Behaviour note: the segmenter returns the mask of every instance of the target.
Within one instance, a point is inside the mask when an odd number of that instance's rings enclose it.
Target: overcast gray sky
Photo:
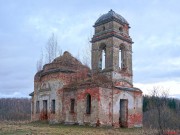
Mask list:
[[[93,25],[100,15],[107,13],[111,9],[125,18],[129,23],[131,27],[130,31],[130,35],[134,42],[133,47],[133,61],[134,81],[134,85],[141,88],[145,94],[146,93],[155,86],[159,86],[169,90],[170,95],[173,96],[180,97],[180,24],[179,26],[180,20],[180,0],[95,0],[86,1],[84,0],[65,0],[67,1],[59,0],[0,0],[0,80],[0,97],[28,97],[28,94],[33,91],[33,78],[36,71],[36,63],[40,56],[42,48],[46,45],[48,39],[53,32],[57,36],[58,42],[63,51],[70,51],[75,56],[80,55],[83,47],[87,45],[94,32]]]

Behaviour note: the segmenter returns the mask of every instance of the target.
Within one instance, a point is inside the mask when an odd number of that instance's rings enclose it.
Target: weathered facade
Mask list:
[[[129,24],[123,17],[111,10],[106,14],[102,15],[94,24],[95,32],[92,41],[92,70],[91,70],[76,59],[68,52],[65,51],[63,55],[58,57],[51,63],[44,65],[43,70],[36,73],[34,80],[34,92],[31,93],[32,99],[32,121],[41,120],[47,120],[51,123],[58,123],[73,124],[99,126],[129,127],[142,127],[142,92],[139,88],[134,88],[132,78],[133,78],[132,65],[132,40],[129,35]]]

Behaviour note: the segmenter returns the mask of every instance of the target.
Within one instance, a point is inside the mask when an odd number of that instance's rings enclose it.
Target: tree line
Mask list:
[[[31,114],[31,100],[28,98],[0,98],[0,119],[1,121],[5,120],[12,121],[19,121],[30,120]]]

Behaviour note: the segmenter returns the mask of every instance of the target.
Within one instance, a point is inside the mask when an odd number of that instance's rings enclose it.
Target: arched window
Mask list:
[[[87,94],[86,101],[86,113],[89,114],[91,113],[91,95],[89,94]]]

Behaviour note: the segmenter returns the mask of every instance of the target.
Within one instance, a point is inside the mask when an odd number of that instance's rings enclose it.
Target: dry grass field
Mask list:
[[[72,126],[68,125],[68,126],[60,124],[52,125],[47,124],[49,123],[43,122],[37,122],[33,123],[25,122],[0,122],[0,135],[145,135],[143,134],[149,135],[153,135],[156,133],[152,130],[145,130],[140,128],[136,129],[129,129],[121,128],[117,129],[111,128],[98,128],[86,126],[70,125]]]

